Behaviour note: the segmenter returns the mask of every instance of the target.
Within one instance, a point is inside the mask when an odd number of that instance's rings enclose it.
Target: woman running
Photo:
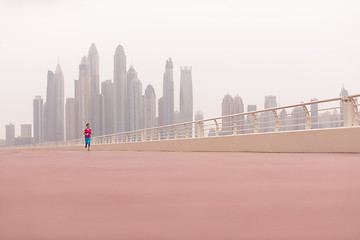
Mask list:
[[[85,148],[89,149],[87,150],[90,151],[91,134],[90,124],[88,122],[86,125],[86,130],[85,128],[83,135],[84,133],[85,139]]]

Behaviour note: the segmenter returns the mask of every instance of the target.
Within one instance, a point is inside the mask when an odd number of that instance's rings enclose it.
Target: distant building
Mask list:
[[[233,105],[234,107],[234,101],[233,97],[229,94],[228,94],[224,96],[222,104],[222,116],[232,115],[234,110]],[[222,124],[221,135],[227,135],[232,134],[232,122],[230,118],[226,118],[222,119]]]
[[[245,133],[252,133],[254,132],[255,124],[254,118],[253,115],[248,114],[246,117],[246,120]],[[257,110],[257,106],[255,105],[248,105],[247,108],[247,112],[253,112]]]
[[[104,114],[105,118],[104,127],[104,134],[106,135],[115,133],[116,127],[116,119],[115,92],[115,85],[111,80],[107,80],[103,82],[102,83],[101,88],[101,92],[104,97]]]
[[[15,146],[28,145],[33,144],[33,138],[31,137],[26,137],[18,136],[20,137],[16,137],[14,140],[14,144]]]
[[[86,128],[85,127],[86,123],[88,123],[93,124],[90,122],[91,118],[90,106],[91,102],[91,89],[90,72],[90,68],[88,60],[86,56],[84,56],[81,61],[80,65],[79,66],[79,79],[77,83],[78,85],[78,95],[75,91],[76,98],[78,102],[79,106],[79,124],[78,128],[80,132],[81,131]]]
[[[0,139],[0,147],[5,147],[6,145],[6,140],[4,139]]]
[[[271,132],[275,130],[275,120],[273,112],[269,111],[265,112],[260,114],[260,132]],[[265,103],[264,105],[265,109],[276,108],[277,106],[276,96],[270,96],[272,95],[268,96],[265,96]]]
[[[156,96],[155,91],[152,85],[148,85],[145,90],[145,93],[143,97],[143,128],[145,129],[149,128],[153,128],[157,126],[156,111]]]
[[[237,94],[234,98],[233,103],[233,114],[245,113],[244,112],[244,106],[242,98],[238,95]],[[235,123],[237,127],[237,131],[236,134],[243,133],[245,122],[245,117],[242,115],[243,116],[239,116],[235,117]]]
[[[192,76],[192,68],[190,67],[182,67],[181,69],[180,84],[180,122],[192,122],[193,120],[193,97]]]
[[[30,124],[22,124],[20,125],[21,131],[21,137],[30,137],[31,139],[32,135],[32,125]]]
[[[142,98],[142,84],[137,75],[131,80],[130,84],[129,93],[129,104],[130,110],[129,114],[130,120],[130,131],[142,129],[142,125],[143,121],[142,114],[143,113],[142,108],[143,99]]]
[[[204,119],[204,116],[202,111],[198,110],[195,114],[195,121],[200,121]]]
[[[121,45],[118,45],[114,57],[114,77],[115,91],[116,99],[115,103],[116,111],[116,127],[115,132],[124,132],[126,129],[127,97],[128,88],[127,83],[127,76],[126,57],[124,49]]]
[[[89,49],[88,56],[87,58],[89,67],[90,87],[90,106],[89,110],[90,118],[88,121],[92,123],[92,126],[100,127],[103,124],[98,121],[102,121],[103,117],[98,115],[99,112],[95,110],[94,106],[97,106],[102,103],[97,102],[95,102],[99,100],[98,94],[100,93],[99,88],[99,56],[98,51],[94,43],[92,43]],[[92,130],[94,134],[94,135],[99,136],[100,132],[102,132],[103,131],[98,128],[94,128],[94,130]]]
[[[45,118],[45,141],[52,142],[63,141],[65,136],[65,118],[64,89],[64,77],[59,63],[56,68],[55,75],[52,71],[48,71],[47,80],[47,93],[46,97]]]
[[[290,130],[301,130],[305,129],[306,123],[306,114],[303,107],[299,106],[300,107],[296,107],[292,110],[291,117],[291,125],[292,125]]]
[[[163,78],[163,93],[162,102],[161,100],[162,105],[160,106],[159,104],[159,111],[161,111],[162,118],[160,121],[162,126],[163,125],[169,125],[174,123],[174,91],[173,70],[173,63],[171,59],[170,57],[170,59],[166,61],[165,72]]]
[[[257,110],[257,106],[255,105],[248,105],[247,110],[247,112],[252,112]]]
[[[157,124],[158,126],[162,126],[164,125],[163,122],[163,117],[164,119],[163,112],[163,98],[161,98],[163,97],[159,98],[158,103],[158,111],[159,111],[157,120]]]
[[[138,74],[135,69],[134,66],[131,65],[128,70],[127,73],[127,82],[126,86],[127,86],[126,92],[127,96],[126,94],[127,99],[126,100],[126,104],[125,128],[126,131],[130,131],[131,130],[130,121],[131,123],[130,116],[131,109],[130,105],[131,99],[130,93],[131,89],[131,82],[132,80],[137,78]]]
[[[12,146],[14,145],[15,135],[15,125],[11,124],[5,126],[6,130],[6,145],[8,146]]]
[[[34,143],[40,143],[44,141],[44,116],[44,106],[43,99],[40,97],[42,96],[36,96],[33,101],[33,117]]]
[[[286,109],[282,109],[279,114],[278,116],[279,118],[279,130],[282,131],[286,131],[291,130],[290,124],[291,125],[290,117],[287,112]]]

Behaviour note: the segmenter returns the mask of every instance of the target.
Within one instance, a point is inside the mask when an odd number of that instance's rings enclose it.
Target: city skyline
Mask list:
[[[73,80],[78,78],[79,56],[87,55],[91,43],[95,42],[100,55],[100,80],[113,79],[113,49],[120,43],[126,47],[128,65],[135,65],[144,88],[151,83],[156,91],[158,97],[162,96],[162,79],[164,59],[171,57],[176,63],[174,70],[175,106],[179,106],[179,86],[180,66],[193,66],[194,88],[194,111],[201,109],[206,118],[220,116],[221,112],[218,105],[224,94],[229,93],[234,96],[237,92],[244,100],[245,104],[255,104],[260,110],[263,105],[263,95],[276,95],[280,106],[289,105],[313,98],[325,99],[337,96],[343,82],[350,95],[360,93],[360,75],[358,68],[360,61],[359,32],[352,30],[358,28],[360,24],[357,10],[360,4],[358,1],[347,1],[346,5],[338,1],[304,1],[298,4],[291,4],[285,1],[227,1],[222,2],[210,1],[194,1],[173,2],[169,4],[159,0],[125,2],[120,6],[118,2],[106,0],[106,4],[99,5],[96,1],[2,1],[0,11],[0,64],[5,67],[0,69],[1,82],[0,99],[2,116],[0,120],[0,139],[5,137],[5,125],[13,122],[16,126],[16,135],[20,135],[20,123],[32,123],[32,100],[37,94],[45,98],[46,69],[54,69],[59,59],[65,77],[64,90],[66,98],[73,97]],[[121,14],[116,10],[120,8],[127,10]],[[69,13],[67,17],[63,17],[63,12]],[[139,19],[149,19],[144,22]]]

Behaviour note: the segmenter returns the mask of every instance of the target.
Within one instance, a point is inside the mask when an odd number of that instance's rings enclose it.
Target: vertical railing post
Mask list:
[[[236,135],[237,133],[237,126],[236,121],[234,116],[232,116],[231,119],[232,119],[233,131],[233,135]]]
[[[253,118],[254,122],[254,133],[258,133],[258,121],[255,113],[252,113]]]
[[[158,131],[158,140],[162,139],[161,138],[161,133],[159,128],[157,129]]]
[[[359,125],[359,112],[357,104],[357,99],[351,98],[350,99],[351,103],[352,103],[354,115],[353,120],[353,126],[355,126]]]
[[[351,98],[343,98],[342,100],[343,110],[344,126],[347,127],[354,126],[358,121],[358,112],[357,107],[355,101]],[[355,110],[356,107],[356,112]]]
[[[141,132],[141,141],[144,141],[145,139],[145,132],[143,129]]]
[[[307,105],[303,105],[303,108],[306,115],[306,122],[305,129],[307,129],[307,130],[311,129],[311,117],[307,107],[305,106]]]
[[[275,122],[275,127],[274,131],[277,132],[279,132],[280,127],[278,126],[280,125],[279,122],[279,118],[277,113],[276,110],[272,110],[274,116]]]
[[[203,133],[205,132],[204,129],[204,122],[200,122],[200,137],[204,137],[205,134]]]
[[[220,130],[219,129],[219,125],[216,119],[214,119],[215,125],[216,125],[215,136],[219,136]]]
[[[170,138],[169,127],[166,127],[167,136],[167,140],[171,139]]]
[[[178,137],[178,132],[176,126],[174,128],[174,138],[177,139]]]
[[[188,128],[186,124],[184,124],[186,131],[186,138],[189,138],[189,132]]]
[[[199,137],[204,137],[204,125],[202,121],[198,121],[200,122],[196,123],[196,136]]]

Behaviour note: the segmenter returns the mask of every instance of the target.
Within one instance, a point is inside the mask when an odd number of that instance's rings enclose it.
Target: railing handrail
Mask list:
[[[353,95],[343,98],[341,97],[323,100],[313,101],[291,105],[271,108],[247,112],[228,115],[200,120],[167,125],[159,126],[155,127],[116,133],[98,136],[93,136],[93,139],[103,141],[100,139],[108,138],[106,141],[111,142],[110,137],[125,137],[126,141],[128,141],[127,139],[138,141],[138,137],[143,140],[143,135],[145,132],[145,142],[147,138],[146,133],[151,131],[155,133],[150,135],[150,140],[155,134],[161,139],[170,139],[169,134],[174,132],[176,139],[179,134],[178,127],[190,126],[183,129],[187,133],[179,135],[188,137],[190,127],[191,134],[194,126],[202,126],[202,131],[204,131],[204,123],[213,123],[212,125],[216,126],[216,137],[219,133],[219,120],[229,119],[228,126],[222,124],[222,128],[234,128],[234,132],[243,131],[245,130],[236,128],[241,126],[237,124],[238,119],[234,118],[251,115],[253,117],[254,133],[258,132],[259,124],[270,123],[274,123],[274,126],[266,127],[262,126],[261,129],[271,128],[275,128],[275,131],[279,131],[279,127],[283,128],[292,126],[293,125],[279,126],[279,123],[286,121],[278,118],[281,116],[299,114],[304,114],[307,116],[303,118],[291,119],[294,120],[304,120],[306,121],[300,125],[305,125],[306,128],[314,124],[309,122],[313,117],[308,113],[324,111],[324,109],[318,109],[313,111],[308,109],[306,106],[316,104],[338,101],[350,100],[355,107],[356,103],[354,99],[360,97],[360,94]],[[83,139],[74,139],[57,142],[47,142],[24,146],[21,147],[33,146],[37,146],[41,145],[46,146],[68,144],[81,144]],[[303,107],[302,112],[283,114],[278,114],[278,110],[288,109],[298,107]],[[260,119],[272,117],[276,118],[274,122],[258,122]],[[256,116],[264,112],[269,112],[273,115],[267,116]],[[339,107],[335,107],[330,109],[341,108]],[[353,120],[355,123],[359,119]],[[320,119],[320,116],[316,117]]]

